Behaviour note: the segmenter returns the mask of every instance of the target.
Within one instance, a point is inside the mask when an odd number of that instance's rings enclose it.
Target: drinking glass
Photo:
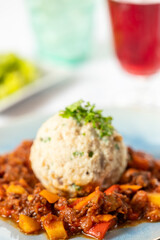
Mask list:
[[[107,0],[109,5],[110,15],[111,19],[115,51],[118,59],[123,68],[128,72],[136,75],[143,76],[148,76],[157,72],[160,68],[160,0]]]
[[[95,0],[26,0],[26,4],[28,7],[31,23],[36,42],[37,55],[40,59],[69,64],[67,63],[73,64],[78,63],[86,59],[90,55],[92,44],[93,37],[92,34],[93,24],[93,20],[95,5]]]

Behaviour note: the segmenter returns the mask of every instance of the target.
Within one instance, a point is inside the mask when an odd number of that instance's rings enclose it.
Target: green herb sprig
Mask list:
[[[46,143],[46,142],[50,142],[51,141],[51,137],[42,138],[41,136],[40,141]]]
[[[84,154],[84,152],[75,151],[74,153],[73,151],[73,156],[75,157],[79,157],[77,156],[82,157]]]
[[[120,148],[118,144],[116,142],[115,147],[115,149],[120,150]]]
[[[91,159],[94,154],[94,152],[90,151],[88,154],[88,155]]]
[[[61,111],[59,115],[63,117],[63,118],[67,118],[71,117],[75,119],[79,124],[83,124],[92,123],[93,128],[98,129],[100,137],[102,138],[105,136],[111,136],[113,133],[114,128],[112,125],[112,117],[109,116],[107,117],[102,116],[102,110],[95,110],[95,105],[91,105],[88,101],[86,104],[83,100],[80,100],[78,101],[67,107],[66,107],[64,111]]]
[[[76,191],[80,191],[82,188],[82,187],[77,185],[73,183],[72,186]]]

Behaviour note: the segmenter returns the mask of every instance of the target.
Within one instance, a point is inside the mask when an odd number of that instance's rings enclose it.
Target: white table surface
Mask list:
[[[15,121],[21,117],[23,117],[34,114],[41,114],[44,112],[54,113],[54,112],[75,101],[81,99],[95,103],[100,107],[113,106],[124,107],[126,106],[144,108],[160,108],[160,74],[158,74],[149,80],[138,79],[126,73],[122,70],[114,59],[110,50],[110,32],[109,23],[106,26],[106,21],[109,22],[109,20],[108,13],[105,8],[103,0],[99,0],[99,5],[97,9],[96,18],[95,33],[97,44],[95,49],[94,58],[77,69],[73,74],[72,80],[42,93],[0,114],[0,127],[11,121]],[[34,43],[29,25],[24,3],[24,0],[0,0],[0,28],[1,34],[0,51],[14,51],[26,56],[32,57],[34,50]]]
[[[0,126],[2,126],[9,121],[13,121],[22,117],[34,114],[38,114],[49,113],[51,114],[80,99],[82,99],[96,103],[97,107],[126,107],[151,108],[155,108],[159,109],[160,105],[160,96],[159,92],[160,86],[160,74],[155,75],[153,80],[148,80],[138,79],[124,72],[115,60],[109,57],[108,59],[100,60],[94,60],[80,67],[74,72],[70,80],[65,82],[64,83],[43,92],[19,104],[4,112],[0,116]]]

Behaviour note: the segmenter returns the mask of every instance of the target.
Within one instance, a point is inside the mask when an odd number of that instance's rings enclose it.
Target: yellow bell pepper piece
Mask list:
[[[39,223],[34,219],[25,215],[21,214],[19,217],[19,226],[22,230],[23,232],[27,233],[27,234],[36,232],[41,229],[41,227],[40,223]]]
[[[125,190],[130,189],[134,191],[137,191],[141,189],[142,187],[143,186],[135,185],[125,184],[123,185],[119,185],[121,190]]]
[[[100,222],[107,222],[111,220],[116,218],[116,217],[110,214],[105,214],[107,215],[98,215],[97,217]]]
[[[45,231],[46,229],[47,234],[49,238],[49,240],[53,240],[66,239],[68,237],[67,234],[66,230],[64,228],[63,222],[61,221],[52,221],[48,224],[45,223],[45,220],[43,224]]]
[[[25,189],[23,187],[19,185],[16,185],[12,184],[10,185],[9,185],[7,189],[7,193],[11,193],[20,194],[26,193]]]
[[[96,188],[96,190],[86,197],[82,198],[82,200],[75,205],[74,208],[74,209],[79,210],[81,210],[84,206],[88,204],[88,202],[92,200],[93,201],[96,203],[96,201],[97,203],[100,196],[101,192],[100,193],[99,188]]]
[[[59,196],[44,189],[45,190],[43,190],[38,194],[40,195],[46,199],[49,203],[55,203],[59,198]]]
[[[159,207],[160,207],[160,193],[148,193],[148,199],[150,203]]]

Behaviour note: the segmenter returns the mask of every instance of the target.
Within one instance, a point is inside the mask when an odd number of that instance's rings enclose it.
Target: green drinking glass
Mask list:
[[[28,7],[31,21],[32,28],[35,36],[37,51],[37,56],[44,60],[52,61],[61,63],[72,64],[80,63],[81,62],[89,57],[92,50],[93,34],[93,24],[95,4],[96,0],[25,0]]]

